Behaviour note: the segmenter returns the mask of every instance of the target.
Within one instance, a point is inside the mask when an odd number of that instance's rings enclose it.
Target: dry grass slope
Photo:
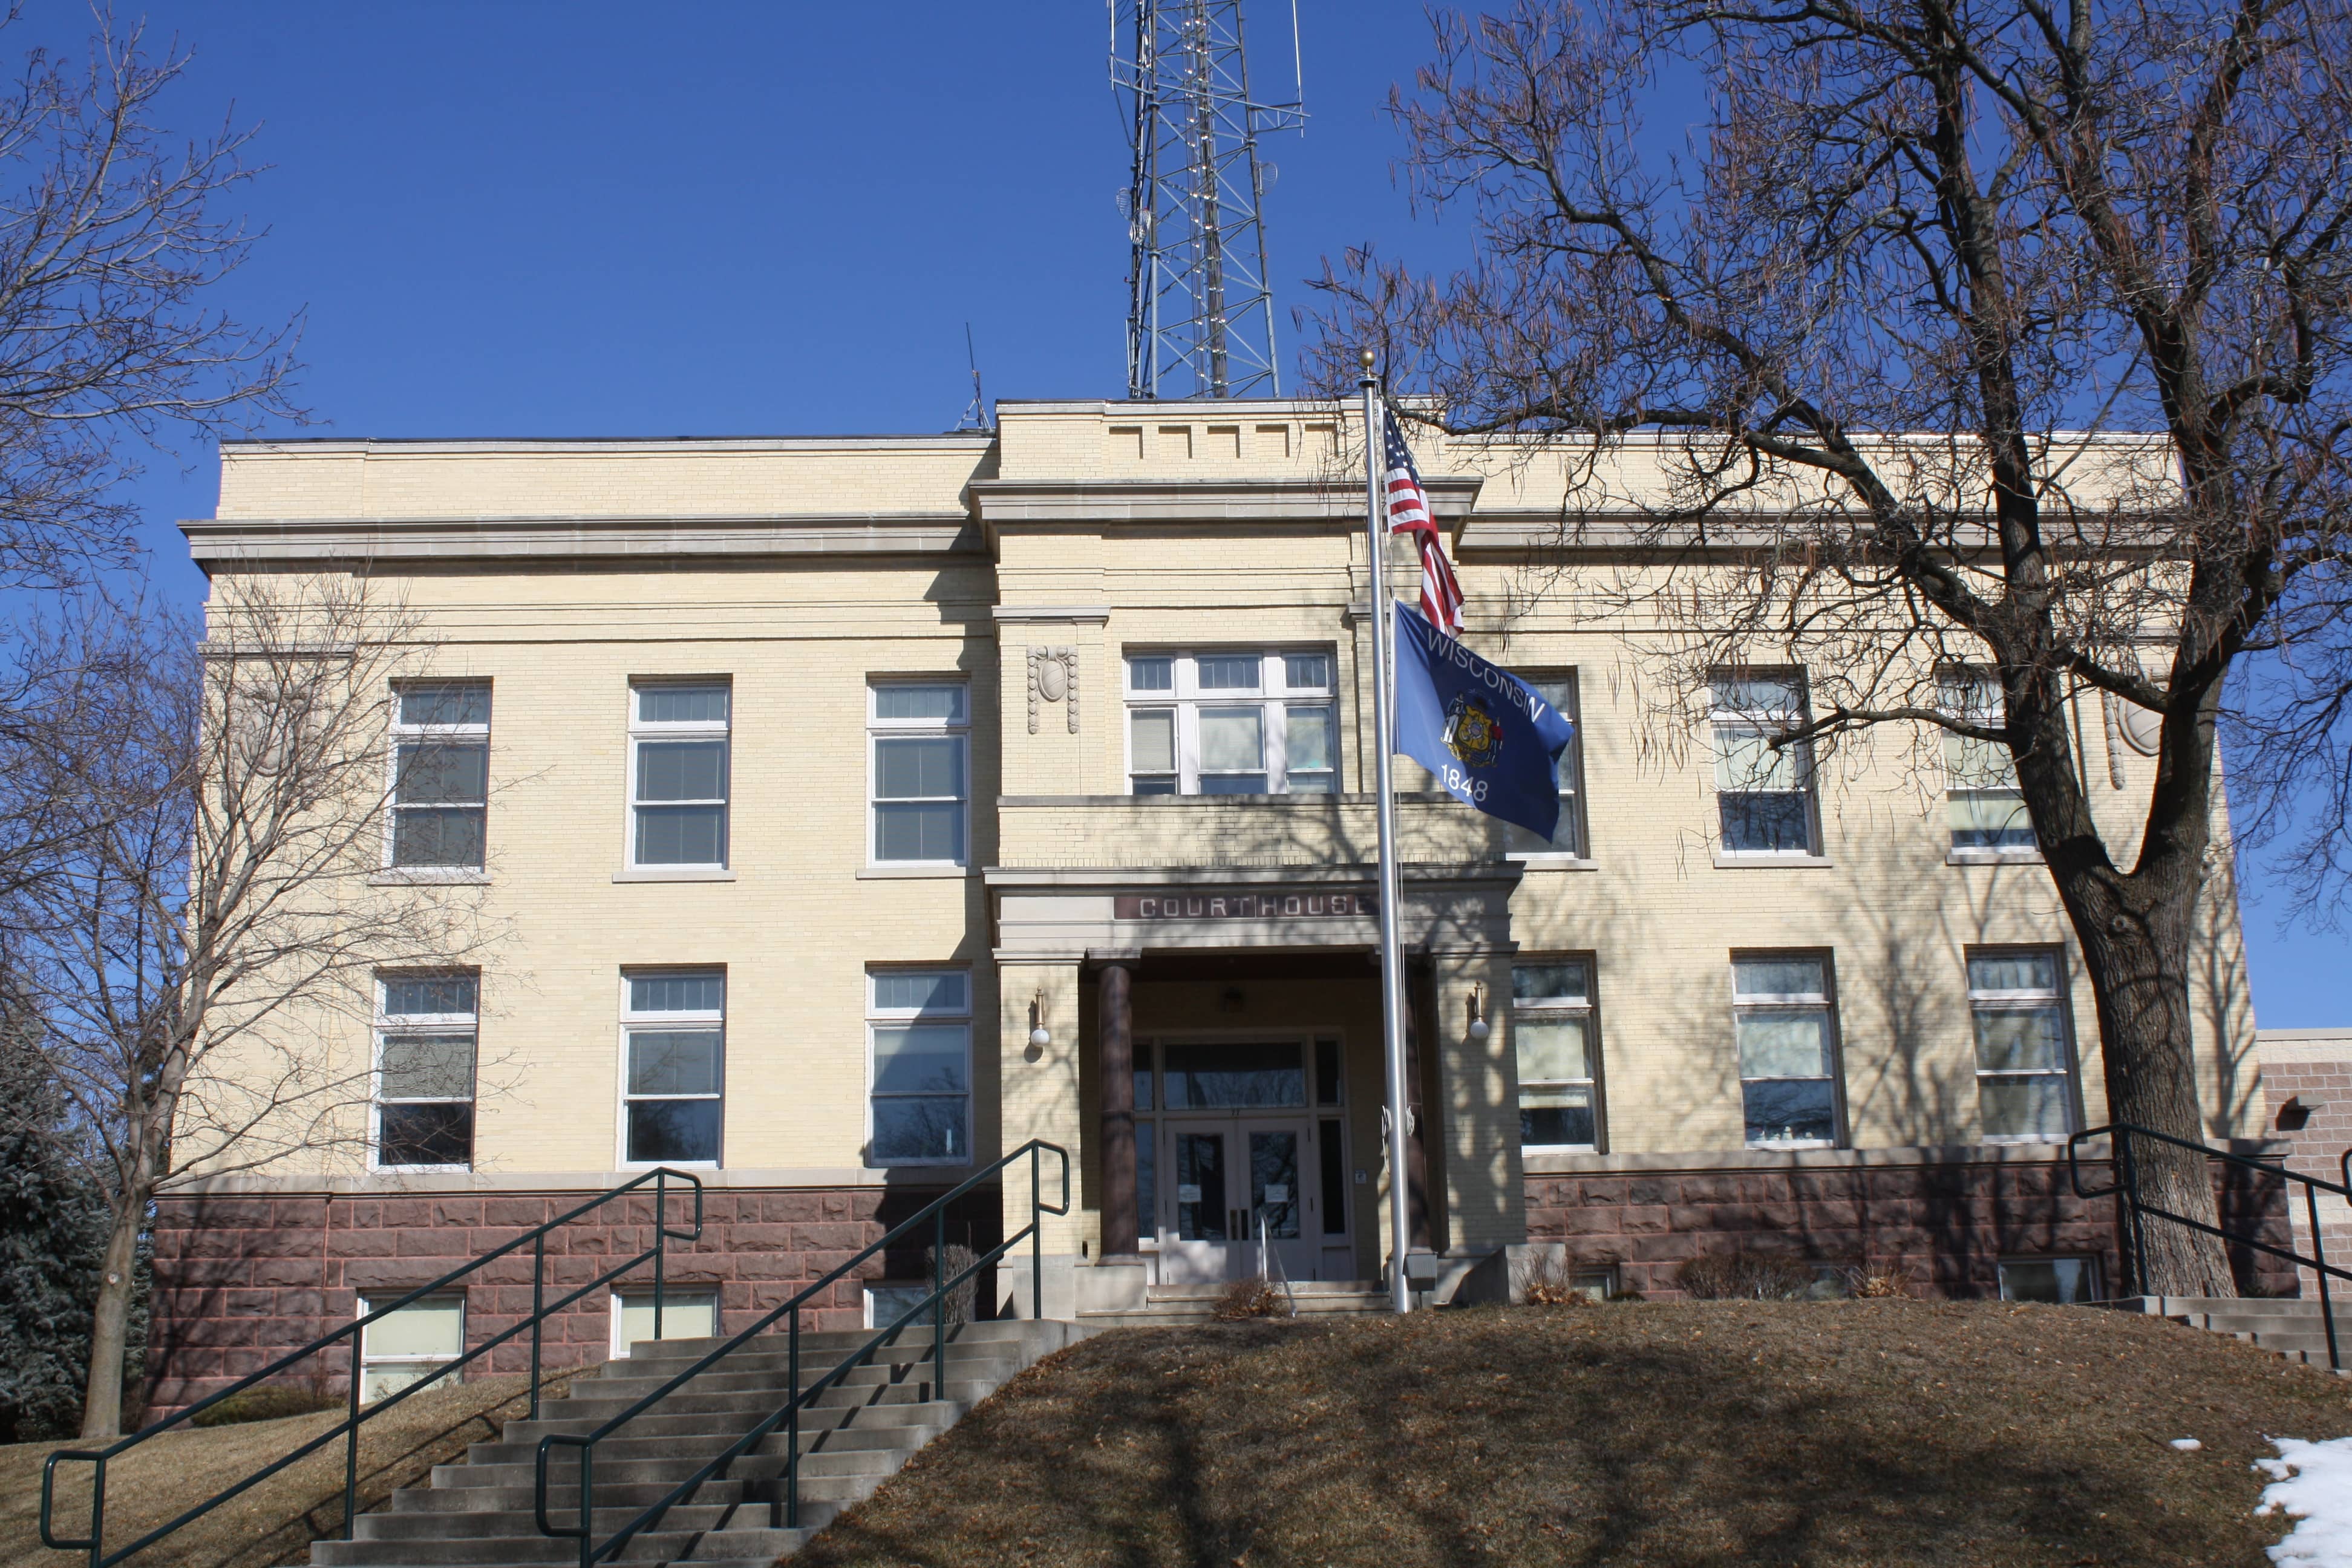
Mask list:
[[[1801,1565],[2260,1564],[2285,1521],[2253,1518],[2266,1434],[2321,1438],[2352,1433],[2352,1386],[2231,1342],[2158,1321],[2070,1309],[1874,1300],[1826,1303],[1716,1302],[1488,1310],[1390,1320],[1127,1331],[1089,1341],[1027,1372],[811,1544],[793,1568],[992,1568],[1020,1563],[1154,1568],[1511,1564]],[[2205,1445],[2191,1455],[2167,1447],[2183,1436]]]
[[[307,1562],[311,1539],[341,1533],[344,1451],[338,1440],[131,1559],[125,1568],[268,1568],[284,1562]],[[339,1410],[198,1431],[180,1427],[149,1442],[110,1468],[106,1540],[113,1550],[340,1423]],[[362,1512],[463,1453],[467,1445],[493,1437],[503,1422],[527,1413],[527,1378],[509,1375],[422,1392],[362,1427],[359,1469]],[[88,1555],[47,1551],[38,1542],[37,1521],[41,1469],[48,1453],[79,1443],[0,1446],[0,1568],[76,1568]],[[89,1516],[89,1465],[60,1466],[58,1525],[62,1535],[79,1534]],[[561,1396],[569,1379],[547,1383],[549,1396]]]

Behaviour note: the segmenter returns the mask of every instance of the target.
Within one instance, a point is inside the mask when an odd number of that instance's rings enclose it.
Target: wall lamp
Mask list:
[[[1044,1020],[1043,1010],[1043,992],[1041,987],[1033,998],[1030,1007],[1030,1021],[1032,1026],[1028,1038],[1031,1046],[1041,1049],[1051,1043],[1051,1034]]]
[[[1485,1042],[1491,1036],[1491,1026],[1483,1016],[1481,991],[1477,985],[1474,984],[1467,1000],[1469,1018],[1467,1032],[1471,1040],[1478,1042]]]

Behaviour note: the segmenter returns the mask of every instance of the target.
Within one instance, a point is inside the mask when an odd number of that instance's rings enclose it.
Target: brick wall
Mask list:
[[[1962,1299],[1998,1295],[2000,1261],[2041,1257],[2097,1258],[2104,1289],[2112,1294],[2124,1278],[2116,1247],[2114,1200],[2074,1197],[2063,1162],[2051,1160],[1926,1161],[1791,1168],[1758,1165],[1592,1171],[1530,1176],[1526,1184],[1528,1240],[1562,1241],[1576,1265],[1615,1267],[1621,1287],[1654,1298],[1677,1298],[1676,1271],[1691,1258],[1745,1249],[1823,1264],[1907,1274],[1916,1293]],[[2275,1183],[2216,1177],[2229,1227],[2257,1225],[2273,1242],[2284,1237],[2285,1219]],[[2291,1273],[2242,1247],[2232,1257],[2241,1285],[2291,1293]],[[2104,1168],[2085,1167],[2085,1184],[2101,1185]]]
[[[2343,1183],[2342,1155],[2352,1147],[2352,1030],[2263,1030],[2256,1037],[2267,1117],[2266,1136],[2286,1145],[2286,1169],[2335,1183]],[[2320,1236],[2329,1263],[2352,1270],[2352,1206],[2332,1194],[2322,1194],[2319,1205]],[[2296,1251],[2313,1257],[2309,1211],[2303,1189],[2289,1194]],[[2337,1279],[2331,1283],[2339,1297],[2352,1298],[2352,1285]],[[2311,1271],[2303,1270],[2304,1294],[2317,1293]]]
[[[430,1282],[586,1201],[584,1193],[167,1197],[158,1204],[148,1395],[151,1416],[197,1400],[352,1320],[361,1296],[389,1297]],[[669,1242],[664,1269],[671,1286],[718,1291],[721,1331],[738,1331],[878,1238],[937,1194],[906,1189],[720,1189],[707,1192],[700,1239]],[[546,1239],[545,1300],[556,1300],[653,1244],[653,1201],[632,1195],[551,1232]],[[462,1280],[469,1349],[525,1320],[532,1307],[532,1248],[520,1248]],[[863,1321],[862,1280],[919,1279],[925,1267],[923,1244],[878,1255],[810,1306],[803,1328],[856,1327]],[[599,1289],[544,1326],[544,1365],[573,1366],[606,1358],[611,1332],[609,1292]],[[1001,1232],[996,1194],[981,1192],[950,1215],[949,1239],[987,1247]],[[521,1372],[530,1364],[527,1332],[494,1349],[468,1372]],[[348,1371],[347,1349],[338,1345],[288,1375],[321,1376],[338,1392]],[[673,1230],[691,1229],[691,1201],[673,1194],[669,1211]],[[624,1289],[650,1289],[650,1261],[620,1278]]]

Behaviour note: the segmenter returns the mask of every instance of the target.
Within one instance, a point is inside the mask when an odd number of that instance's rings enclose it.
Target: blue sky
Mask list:
[[[172,108],[178,128],[257,123],[257,159],[274,166],[247,190],[247,209],[269,232],[221,301],[251,321],[305,314],[301,399],[317,416],[305,434],[394,437],[745,434],[947,429],[968,401],[963,324],[971,322],[992,397],[1118,395],[1122,385],[1125,149],[1105,75],[1105,24],[1100,4],[697,5],[431,3],[373,5],[164,0],[121,11],[196,51]],[[1282,328],[1320,256],[1366,239],[1417,259],[1451,258],[1464,233],[1412,221],[1390,174],[1400,145],[1380,106],[1427,52],[1427,26],[1414,0],[1299,0],[1309,130],[1268,143],[1280,175],[1266,205]],[[2279,929],[2256,895],[2245,910],[2261,1023],[2287,1028],[2352,1022],[2336,981],[2348,955],[2346,939]],[[159,584],[185,600],[203,592],[173,523],[212,510],[213,456],[194,445],[154,458],[136,490]],[[38,0],[0,43],[11,58],[37,41],[79,48],[89,14],[77,0]],[[1261,0],[1250,12],[1259,79],[1288,73],[1287,14]]]

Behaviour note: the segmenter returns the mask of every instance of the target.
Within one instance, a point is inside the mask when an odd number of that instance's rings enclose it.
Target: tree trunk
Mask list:
[[[2194,910],[2201,882],[2191,863],[2174,860],[2125,878],[2090,876],[2062,879],[2060,889],[2075,925],[2096,1001],[2110,1121],[2202,1144],[2204,1131],[2194,1065],[2188,980]],[[2152,1215],[2118,1239],[2128,1258],[2136,1238],[2140,1245],[2139,1277],[2129,1283],[2142,1294],[2233,1297],[2238,1293],[2221,1239]],[[2116,1178],[2132,1169],[2142,1205],[2209,1226],[2220,1224],[2210,1163],[2203,1153],[2158,1142],[2116,1134]]]
[[[142,1192],[131,1202],[129,1197],[115,1210],[94,1308],[84,1413],[79,1435],[83,1439],[108,1438],[119,1436],[124,1400],[124,1377],[130,1309],[134,1289],[139,1231],[148,1204]]]

